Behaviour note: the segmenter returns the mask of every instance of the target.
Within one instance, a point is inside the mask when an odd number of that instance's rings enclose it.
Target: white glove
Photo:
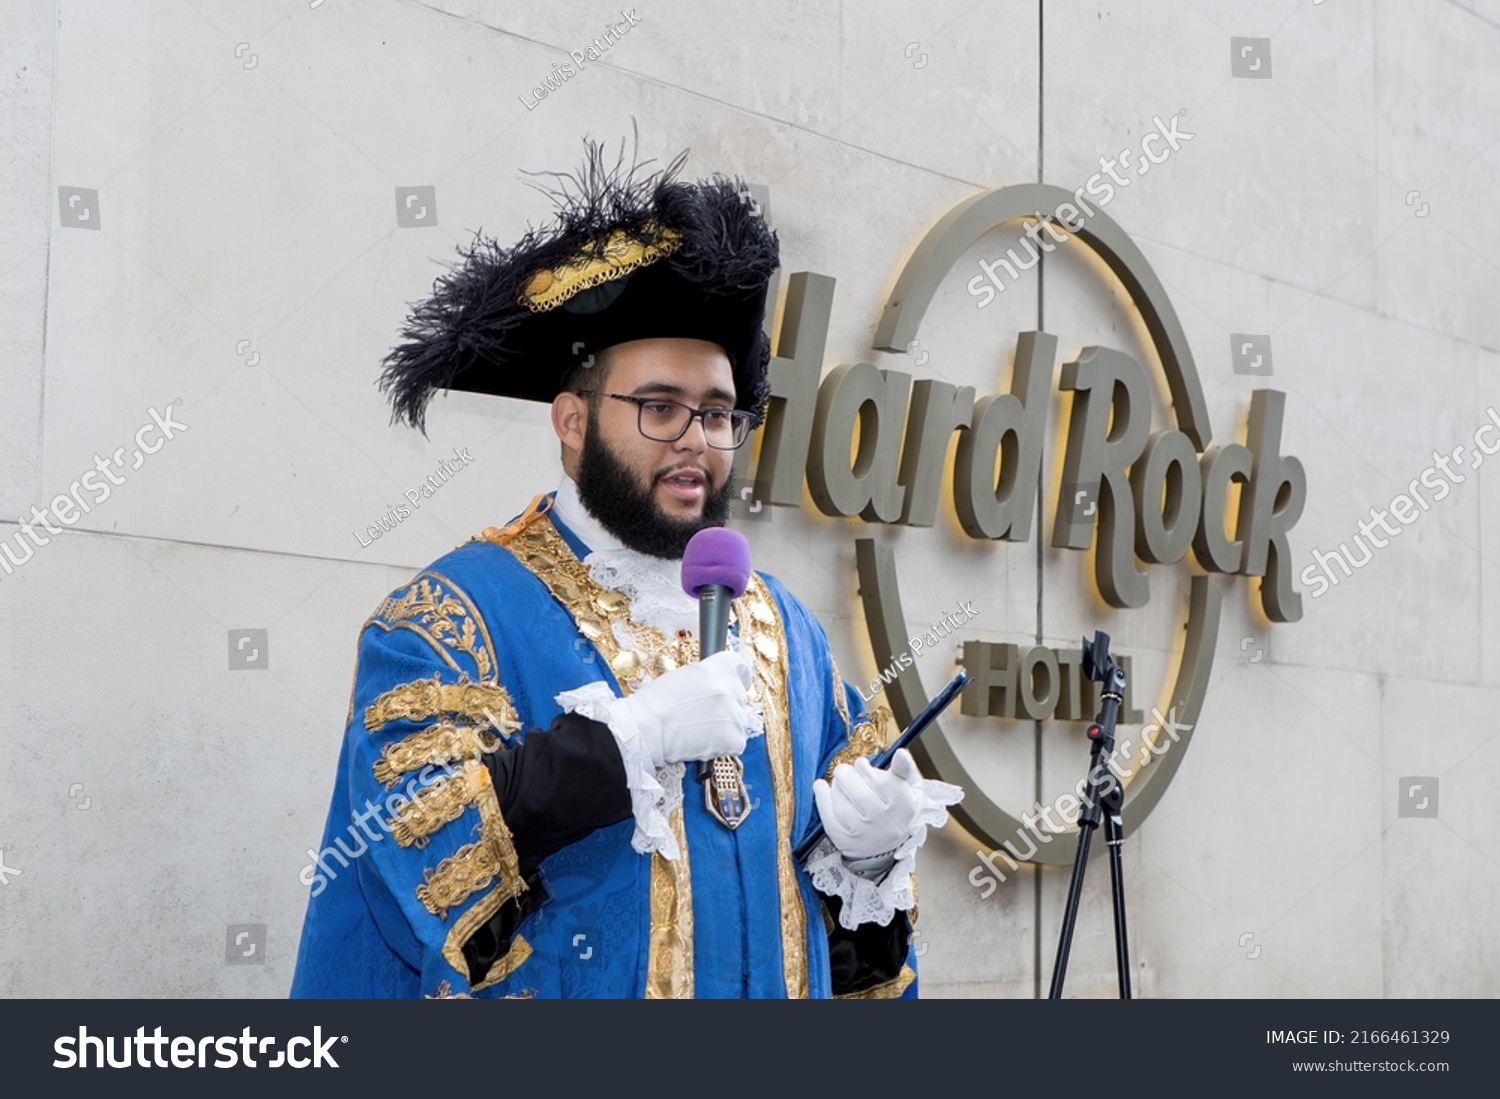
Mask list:
[[[813,793],[825,832],[853,871],[883,873],[895,860],[887,857],[915,831],[924,802],[923,781],[911,754],[904,749],[897,752],[888,771],[876,770],[868,759],[858,759],[854,765],[842,764],[835,769],[831,783],[823,779],[814,780]]]
[[[608,723],[619,737],[638,738],[656,768],[680,761],[708,760],[717,756],[742,754],[746,743],[751,718],[746,692],[754,674],[748,658],[740,652],[725,650],[701,661],[682,666],[644,685],[637,691],[612,703]]]

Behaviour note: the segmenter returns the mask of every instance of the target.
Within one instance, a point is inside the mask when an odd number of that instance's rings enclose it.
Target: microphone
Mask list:
[[[727,648],[728,620],[731,600],[743,594],[750,575],[750,553],[748,543],[740,532],[724,527],[710,527],[697,532],[687,544],[682,560],[682,586],[685,592],[699,601],[699,655],[701,660]],[[708,782],[711,772],[711,762],[704,760],[697,764],[697,781]]]

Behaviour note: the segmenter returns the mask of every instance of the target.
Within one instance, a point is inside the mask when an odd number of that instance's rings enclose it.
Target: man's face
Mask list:
[[[633,341],[611,347],[606,354],[607,368],[592,399],[576,476],[583,505],[608,529],[630,547],[659,557],[678,558],[691,535],[706,527],[723,525],[728,518],[734,452],[708,447],[701,419],[696,417],[678,440],[667,442],[648,439],[640,431],[638,405],[605,394],[668,399],[696,408],[733,408],[735,391],[729,358],[718,345],[698,340],[664,338]]]

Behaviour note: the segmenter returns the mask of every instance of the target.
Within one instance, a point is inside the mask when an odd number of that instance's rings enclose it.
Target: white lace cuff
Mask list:
[[[555,696],[557,703],[565,710],[606,724],[615,738],[624,766],[636,826],[632,839],[632,848],[644,855],[658,850],[666,859],[677,859],[680,850],[669,824],[670,813],[682,803],[682,782],[684,769],[681,764],[670,764],[660,769],[654,767],[635,723],[627,711],[614,705],[619,699],[605,682],[597,681]]]
[[[963,799],[963,790],[958,786],[925,778],[922,782],[923,800],[914,829],[890,854],[895,863],[880,881],[873,881],[857,872],[826,836],[815,846],[805,865],[814,887],[826,895],[839,897],[842,903],[838,922],[846,929],[853,930],[863,923],[889,924],[897,910],[909,911],[915,902],[910,879],[915,866],[915,853],[925,842],[928,827],[940,827],[947,822],[947,807]],[[852,860],[864,864],[870,860]]]

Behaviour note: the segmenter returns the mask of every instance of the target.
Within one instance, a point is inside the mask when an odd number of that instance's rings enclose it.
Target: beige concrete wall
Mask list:
[[[1127,350],[1160,377],[1151,343],[1120,286],[1072,243],[981,311],[964,284],[1019,236],[1016,224],[981,239],[943,284],[920,332],[925,361],[870,350],[891,283],[922,234],[962,198],[1005,184],[1042,181],[1072,190],[1174,113],[1193,138],[1107,205],[1160,274],[1189,337],[1217,441],[1240,440],[1254,387],[1286,392],[1284,448],[1306,467],[1309,503],[1290,540],[1297,572],[1474,431],[1500,401],[1500,216],[1489,196],[1500,161],[1500,8],[1493,3],[1111,4],[823,2],[639,3],[630,33],[541,102],[530,89],[619,15],[609,5],[327,0],[322,3],[37,0],[0,9],[0,188],[0,516],[25,516],[124,446],[123,484],[0,583],[0,856],[0,993],[16,996],[284,996],[306,898],[297,877],[325,819],[360,621],[401,578],[557,482],[544,408],[458,394],[433,404],[428,437],[392,426],[372,380],[407,311],[477,228],[508,242],[549,212],[518,172],[574,166],[584,134],[615,140],[639,120],[643,153],[665,159],[691,146],[690,174],[722,170],[768,186],[787,272],[814,270],[838,279],[825,367],[859,359],[992,392],[1006,386],[1017,333],[1040,327],[1059,336],[1059,366],[1091,343]],[[1137,992],[1149,996],[1496,996],[1500,961],[1490,929],[1500,896],[1500,815],[1484,777],[1500,767],[1493,717],[1500,694],[1496,477],[1464,466],[1450,494],[1290,625],[1270,625],[1245,579],[1219,577],[1225,609],[1208,699],[1171,789],[1125,847]],[[1149,608],[1108,611],[1079,552],[967,539],[946,501],[932,530],[823,517],[807,499],[744,527],[760,567],[779,575],[821,615],[848,679],[876,673],[854,578],[853,539],[870,535],[897,550],[909,624],[924,628],[961,598],[981,612],[964,637],[1065,645],[1100,627],[1135,657],[1140,698],[1167,703],[1192,564],[1154,567]],[[979,843],[951,825],[920,858],[924,994],[1029,997],[1049,976],[1068,875],[1025,867],[986,895],[970,881]],[[953,717],[946,724],[968,767],[1012,814],[1071,787],[1087,761],[1078,726]],[[1095,862],[1083,902],[1068,991],[1114,994],[1107,869]],[[457,445],[476,460],[394,532],[367,547],[357,536]],[[1269,335],[1274,376],[1235,374],[1229,333]],[[397,228],[395,188],[436,187],[436,227]],[[1232,36],[1270,39],[1270,80],[1231,76]],[[130,469],[136,430],[167,408],[187,429]],[[1053,388],[1043,483],[1050,517],[1068,401]],[[1402,777],[1439,778],[1437,818],[1398,815]],[[229,632],[267,630],[268,668],[228,670]],[[260,964],[226,965],[226,933],[233,924],[265,925]],[[60,186],[97,190],[96,230],[65,225]],[[947,647],[919,661],[930,686],[950,672]],[[1172,423],[1160,385],[1155,424]]]

